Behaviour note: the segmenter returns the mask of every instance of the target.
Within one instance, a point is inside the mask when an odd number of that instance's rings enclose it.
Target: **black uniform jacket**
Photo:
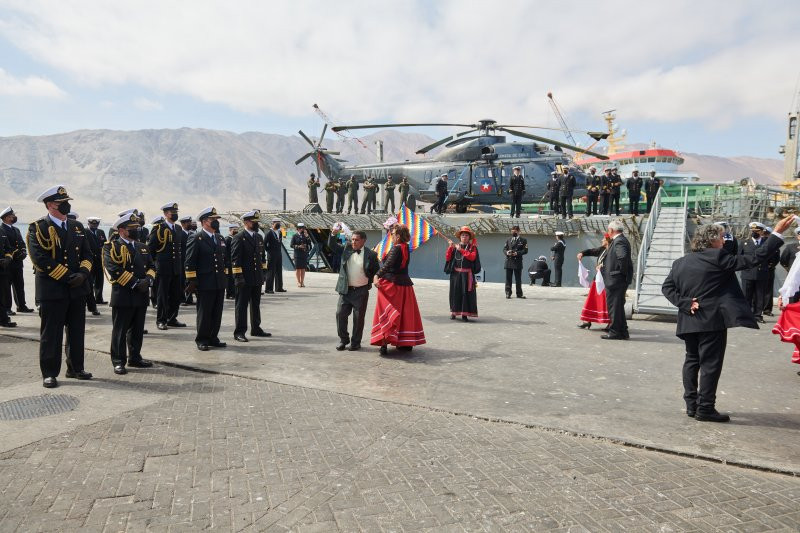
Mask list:
[[[790,244],[786,245],[780,254],[780,263],[787,271],[790,270],[795,259],[798,251],[798,241]]]
[[[203,230],[199,230],[188,238],[185,264],[186,278],[188,282],[196,281],[198,290],[224,290],[227,285],[227,279],[225,271],[225,255],[226,245],[224,239],[216,235],[216,245],[210,236]]]
[[[735,272],[757,265],[779,249],[783,242],[781,238],[771,235],[753,255],[733,255],[722,249],[709,248],[703,251],[690,253],[674,262],[671,270],[661,287],[663,295],[679,309],[676,335],[680,337],[689,333],[716,331],[738,326],[753,328],[758,327],[751,310],[750,304],[745,300],[740,286],[736,278]],[[692,298],[697,298],[700,307],[694,315],[690,314]]]
[[[768,270],[767,261],[774,259],[774,254],[779,254],[776,248],[771,254],[764,255],[761,262],[754,263],[747,268],[741,271],[741,280],[766,280],[768,275]],[[761,238],[761,245],[758,247],[750,236],[742,242],[740,242],[739,253],[740,256],[755,257],[758,251],[765,243],[767,239]]]
[[[281,237],[277,237],[271,228],[264,231],[264,237],[265,249],[268,256],[268,262],[279,261],[282,257],[282,235],[279,230]]]
[[[254,232],[254,236],[251,237],[247,230],[242,230],[231,238],[231,261],[232,273],[237,281],[243,278],[246,285],[253,286],[260,286],[264,281],[264,270],[267,268],[264,241],[259,232]]]
[[[559,179],[559,185],[558,189],[559,193],[559,197],[568,197],[573,196],[575,185],[576,187],[576,180],[574,176],[570,174],[566,175],[562,175]]]
[[[19,229],[14,226],[8,226],[5,224],[0,222],[0,233],[4,233],[7,238],[11,248],[12,258],[12,266],[20,266],[27,255],[27,253],[24,240]]]
[[[512,175],[510,179],[509,190],[510,193],[515,196],[523,196],[525,192],[525,183],[523,175],[515,176],[517,175]]]
[[[639,195],[641,192],[643,181],[641,177],[637,178],[629,177],[626,183],[626,187],[630,196]]]
[[[107,240],[104,231],[98,228],[95,232],[88,228],[86,230],[86,235],[90,243],[94,256],[94,268],[98,269],[102,268],[102,261],[103,247]]]
[[[102,250],[103,266],[112,285],[110,305],[114,307],[136,307],[147,306],[149,298],[149,292],[141,292],[133,287],[137,282],[150,284],[156,275],[152,258],[147,246],[139,241],[135,241],[131,243],[133,251],[122,239],[118,238],[105,244]]]
[[[448,183],[441,179],[436,183],[435,189],[437,196],[442,197],[446,196],[448,192]]]
[[[184,230],[178,223],[174,224],[172,230],[166,222],[162,221],[153,226],[149,234],[147,245],[151,256],[153,257],[159,273],[164,276],[169,275],[180,275],[183,264],[182,247]]]
[[[504,265],[504,269],[521,269],[523,265],[522,260],[522,256],[528,253],[527,240],[522,237],[511,237],[506,242],[503,249],[505,253],[506,257]],[[512,250],[518,254],[515,256],[511,256],[506,253]]]
[[[328,246],[336,253],[342,252],[341,264],[336,286],[336,292],[340,294],[347,295],[349,286],[348,281],[347,262],[354,252],[350,242],[345,246],[340,243],[331,235],[328,241]],[[365,275],[369,281],[367,287],[371,290],[372,280],[379,270],[380,266],[378,257],[375,251],[364,246],[361,251],[364,255],[363,264]]]
[[[49,216],[45,216],[30,224],[27,236],[28,253],[36,272],[36,301],[65,299],[86,296],[88,283],[71,289],[67,281],[70,275],[82,272],[88,276],[93,268],[92,251],[83,226],[80,222],[68,219],[66,232],[52,222]]]
[[[564,255],[566,246],[564,242],[559,240],[549,249],[553,252],[552,257],[553,260],[556,265],[562,265],[564,261]]]
[[[606,287],[610,289],[617,289],[629,286],[633,277],[633,268],[630,243],[624,235],[621,234],[615,238],[610,243],[602,269],[603,279]]]
[[[5,233],[0,230],[0,260],[3,260],[0,263],[0,278],[7,276],[11,268],[11,263],[13,255],[10,243]]]

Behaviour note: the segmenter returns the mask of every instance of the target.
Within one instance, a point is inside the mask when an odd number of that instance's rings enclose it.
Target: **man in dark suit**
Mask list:
[[[732,255],[723,249],[723,227],[712,224],[698,227],[692,242],[692,252],[674,262],[671,270],[662,286],[663,295],[679,309],[676,334],[685,341],[686,355],[682,373],[687,415],[701,421],[728,422],[730,415],[718,413],[715,406],[717,385],[721,374],[727,339],[727,327],[741,327],[759,329],[748,304],[736,279],[736,271],[756,267],[762,263],[784,243],[781,234],[789,228],[793,219],[790,215],[776,225],[774,233],[751,254]]]
[[[224,348],[227,344],[220,341],[218,336],[221,324],[224,301],[224,294],[227,281],[225,273],[225,241],[218,235],[219,217],[214,207],[208,207],[199,213],[197,217],[202,227],[196,233],[189,237],[185,262],[186,275],[188,282],[187,291],[197,293],[196,345],[200,351],[208,351],[210,347]]]
[[[0,212],[0,232],[4,233],[8,240],[11,251],[11,261],[6,270],[8,276],[9,286],[13,293],[13,297],[16,304],[16,311],[20,313],[31,313],[34,311],[27,307],[24,286],[23,264],[24,260],[27,256],[26,245],[19,229],[14,226],[17,221],[17,217],[11,206]],[[10,295],[6,298],[10,311],[10,306],[11,300]]]
[[[84,371],[85,310],[88,279],[93,268],[92,253],[82,224],[66,218],[71,208],[69,203],[71,199],[63,185],[56,185],[42,193],[36,200],[45,204],[48,214],[29,225],[27,237],[28,251],[36,272],[36,299],[40,305],[40,317],[41,321],[39,355],[44,388],[58,387],[57,377],[61,367],[61,353],[65,329],[68,348],[66,356],[67,364],[66,377],[87,380],[92,378],[91,374]]]
[[[525,297],[522,292],[521,280],[522,262],[522,258],[528,251],[527,244],[527,240],[519,235],[520,227],[516,225],[512,227],[511,237],[505,242],[503,250],[506,258],[504,265],[506,272],[506,276],[505,291],[507,300],[511,298],[512,290],[512,276],[515,280],[516,288],[516,297],[524,299]]]
[[[155,265],[146,245],[138,241],[138,230],[142,222],[135,213],[130,213],[117,220],[113,226],[118,233],[118,238],[105,244],[103,248],[103,265],[109,277],[111,285],[112,328],[111,357],[114,373],[120,375],[127,374],[126,366],[141,368],[151,367],[152,363],[141,357],[146,312],[150,288],[156,275]]]
[[[337,237],[341,230],[335,226],[327,244],[336,253],[341,252],[342,256],[340,269],[335,291],[339,294],[336,313],[337,331],[340,341],[335,350],[343,351],[350,343],[349,351],[356,351],[360,349],[368,301],[373,278],[380,268],[376,252],[366,247],[366,233],[362,231],[355,231],[347,245],[340,244]],[[351,313],[353,314],[353,322],[352,335],[348,332],[348,320]]]
[[[652,206],[659,191],[661,185],[661,181],[656,176],[656,171],[650,171],[650,177],[645,185],[646,189],[647,213],[650,213]]]
[[[610,193],[609,215],[613,214],[619,217],[620,213],[620,199],[622,180],[618,173],[618,168],[613,168],[609,179]]]
[[[569,170],[565,168],[563,173],[559,179],[559,209],[563,219],[573,218],[573,206],[572,206],[574,191],[576,184],[576,180]]]
[[[612,171],[611,167],[606,167],[604,170],[604,174],[601,178],[600,189],[599,193],[600,211],[601,216],[610,214],[610,199],[611,191]]]
[[[88,227],[87,235],[93,242],[93,247],[97,246],[98,253],[95,257],[94,266],[92,273],[92,281],[95,303],[99,305],[108,303],[103,298],[103,292],[105,276],[102,266],[102,251],[107,239],[105,232],[98,227],[102,219],[98,217],[87,217]]]
[[[524,177],[521,173],[521,166],[514,166],[509,185],[509,192],[511,195],[511,218],[520,218],[522,201],[525,192],[525,184]]]
[[[231,271],[234,278],[235,292],[235,321],[234,338],[241,342],[248,342],[246,336],[248,321],[248,308],[250,319],[250,334],[254,337],[271,337],[270,333],[264,331],[261,327],[260,303],[261,299],[261,288],[264,282],[264,273],[267,267],[266,255],[263,238],[259,232],[259,225],[260,213],[256,210],[245,213],[242,217],[244,229],[236,234],[231,239]]]
[[[281,231],[281,220],[277,218],[273,218],[271,228],[265,230],[265,234],[264,239],[267,257],[267,269],[265,277],[265,294],[272,294],[275,292],[288,292],[283,288],[282,269],[282,263],[283,247],[282,243],[283,235]]]
[[[608,230],[611,240],[602,269],[602,274],[606,289],[606,299],[610,322],[608,333],[600,337],[604,339],[619,340],[627,340],[629,336],[624,306],[626,291],[633,278],[633,268],[630,243],[622,233],[624,227],[618,219],[609,223]]]
[[[586,216],[597,215],[598,211],[598,200],[600,188],[602,180],[600,176],[596,175],[596,167],[593,166],[589,168],[589,174],[586,179],[587,196],[586,205],[587,207],[586,212]]]
[[[633,170],[631,177],[628,178],[626,182],[626,186],[629,198],[629,213],[636,215],[639,215],[639,205],[641,198],[641,192],[643,185],[643,181],[639,174],[639,170]]]
[[[768,267],[765,261],[755,263],[749,268],[742,270],[741,275],[742,288],[746,301],[750,303],[755,320],[759,323],[764,323],[763,314],[764,300],[768,278]],[[751,236],[740,243],[739,255],[754,257],[758,248],[767,240],[762,237],[762,230],[767,228],[762,224],[757,222],[750,222]]]
[[[566,245],[564,239],[564,233],[560,231],[555,232],[556,242],[551,248],[552,255],[551,258],[553,260],[555,276],[554,281],[554,287],[561,287],[562,279],[562,270]]]
[[[184,264],[184,258],[182,253],[183,229],[178,222],[178,213],[179,207],[176,202],[169,202],[161,207],[163,214],[163,218],[153,225],[149,234],[147,246],[150,254],[154,261],[158,275],[157,280],[156,298],[157,304],[156,322],[158,330],[166,330],[170,327],[186,327],[185,323],[179,322],[177,318],[183,292],[183,288],[181,284],[181,274]]]
[[[552,214],[556,216],[559,214],[560,210],[559,201],[560,201],[559,194],[560,180],[558,172],[553,171],[546,185],[548,192],[547,194],[549,202],[549,208]]]

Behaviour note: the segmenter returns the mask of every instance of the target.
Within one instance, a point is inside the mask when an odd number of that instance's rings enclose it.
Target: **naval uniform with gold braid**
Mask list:
[[[85,305],[88,286],[85,282],[91,274],[93,266],[91,249],[82,223],[67,219],[58,227],[48,215],[30,224],[27,236],[28,253],[35,269],[36,299],[40,306],[41,325],[39,354],[41,371],[44,378],[58,376],[61,368],[61,348],[64,341],[64,328],[66,327],[67,338],[66,343],[68,347],[66,357],[68,371],[78,373],[84,370]],[[77,285],[74,276],[82,276],[84,281]],[[71,287],[70,280],[76,285]]]
[[[195,341],[198,346],[214,346],[221,345],[218,336],[220,328],[223,309],[225,288],[227,282],[225,268],[225,251],[226,247],[224,241],[218,234],[213,237],[201,228],[189,238],[187,245],[187,253],[185,263],[186,277],[189,284],[195,286],[197,293],[197,307],[196,336]]]
[[[132,365],[142,362],[141,351],[148,299],[148,290],[156,276],[154,263],[146,245],[138,241],[126,243],[121,237],[104,245],[103,250],[103,265],[111,286],[112,327],[111,358],[113,366],[126,366],[126,361]]]
[[[251,335],[256,336],[263,332],[260,325],[261,321],[260,309],[261,289],[265,279],[266,263],[266,256],[263,238],[257,230],[252,237],[245,228],[231,239],[231,265],[236,287],[235,312],[235,326],[234,335],[244,335],[247,330],[247,317],[249,308]]]
[[[155,263],[158,275],[157,292],[157,324],[175,325],[183,293],[182,276],[183,265],[182,246],[184,230],[176,222],[171,229],[167,222],[162,221],[152,227],[149,236],[147,248]]]

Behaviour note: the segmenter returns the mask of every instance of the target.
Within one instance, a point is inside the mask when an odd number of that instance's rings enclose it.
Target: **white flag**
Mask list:
[[[595,278],[596,293],[599,295],[600,294],[604,291],[605,287],[604,282],[604,280],[600,271],[597,271]]]
[[[582,287],[587,288],[590,286],[589,277],[589,272],[587,268],[583,265],[581,261],[579,261],[578,266],[578,270],[579,282]]]

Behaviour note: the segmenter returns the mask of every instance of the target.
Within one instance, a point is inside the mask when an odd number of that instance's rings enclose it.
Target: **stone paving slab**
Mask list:
[[[199,373],[158,365],[153,369],[131,372],[109,391],[113,394],[131,389],[150,393],[158,399],[144,406],[108,408],[102,421],[89,420],[98,406],[83,401],[71,415],[82,422],[78,428],[58,416],[46,417],[59,433],[0,454],[0,531],[200,531],[494,531],[661,531],[797,531],[800,526],[800,478],[616,445],[605,441],[531,428],[321,390],[218,374]],[[20,368],[36,354],[35,342],[19,342],[3,360]],[[86,361],[105,378],[106,355],[90,351]],[[66,382],[62,391],[84,386],[86,396],[108,394],[89,383]],[[0,386],[31,377],[0,377]]]

